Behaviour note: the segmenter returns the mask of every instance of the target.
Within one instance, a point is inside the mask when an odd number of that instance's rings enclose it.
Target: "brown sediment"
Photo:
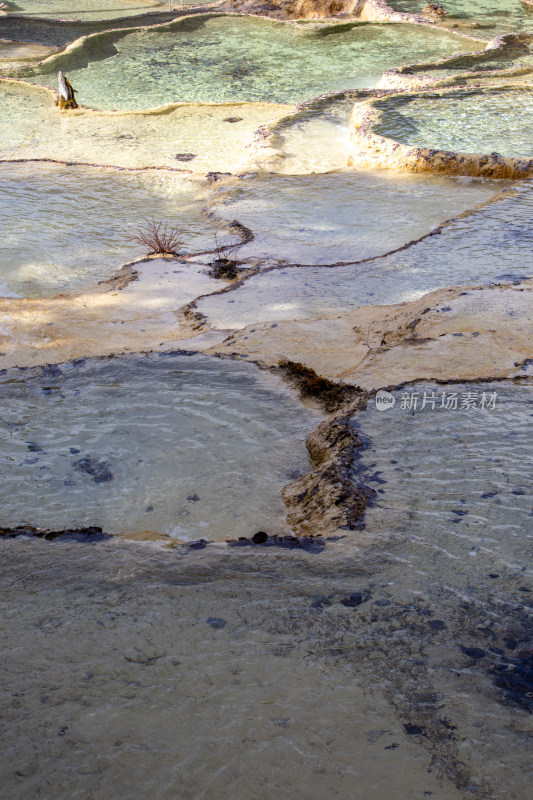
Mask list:
[[[142,542],[152,542],[163,543],[168,546],[170,546],[177,541],[167,534],[149,530],[143,530],[141,531],[133,531],[124,533],[117,536],[118,538],[129,541]]]
[[[225,0],[217,6],[220,11],[234,11],[242,14],[268,17],[281,20],[353,18],[361,21],[386,23],[393,22],[399,22],[435,25],[435,21],[433,17],[396,11],[383,0]]]
[[[358,168],[389,168],[418,173],[432,173],[444,175],[458,175],[504,179],[522,179],[533,176],[533,158],[518,158],[506,157],[494,152],[487,154],[464,153],[406,145],[376,133],[375,128],[381,120],[381,112],[374,106],[378,99],[374,99],[355,104],[349,123],[350,145],[349,165]],[[465,97],[469,95],[495,92],[532,91],[531,84],[525,83],[508,85],[500,84],[488,87],[452,88],[444,88],[430,92],[407,93],[390,95],[388,99],[395,100],[403,98],[445,97],[449,94],[463,93]]]
[[[119,291],[127,287],[131,283],[135,281],[139,278],[139,274],[138,270],[134,268],[134,264],[139,262],[132,262],[132,264],[123,265],[120,269],[117,274],[105,280],[100,281],[99,285],[107,287],[109,291],[115,290]]]

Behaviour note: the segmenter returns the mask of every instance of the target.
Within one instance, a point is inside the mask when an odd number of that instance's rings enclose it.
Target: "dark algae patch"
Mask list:
[[[355,401],[361,394],[361,390],[357,387],[331,381],[319,375],[315,371],[301,363],[283,359],[276,368],[289,381],[296,387],[303,399],[312,399],[322,406],[325,411],[329,413],[335,412],[344,406]]]

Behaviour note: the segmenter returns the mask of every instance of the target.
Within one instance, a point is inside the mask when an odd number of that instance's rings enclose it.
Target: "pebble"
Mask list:
[[[215,617],[208,617],[206,621],[212,628],[216,630],[221,629],[225,627],[227,623],[227,621],[221,618]]]

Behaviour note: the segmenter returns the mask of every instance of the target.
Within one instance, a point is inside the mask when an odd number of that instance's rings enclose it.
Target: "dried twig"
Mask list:
[[[154,218],[145,220],[145,226],[139,228],[137,234],[130,236],[129,240],[139,243],[146,247],[149,255],[154,255],[158,254],[167,255],[177,255],[184,242],[183,237],[183,231],[176,227],[171,227],[161,222],[156,222]]]

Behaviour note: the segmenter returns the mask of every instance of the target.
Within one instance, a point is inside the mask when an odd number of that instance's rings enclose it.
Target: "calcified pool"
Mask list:
[[[490,48],[480,52],[453,56],[443,61],[409,66],[403,70],[403,74],[419,73],[420,76],[427,75],[433,80],[441,80],[455,77],[457,83],[468,82],[489,82],[496,83],[500,81],[506,83],[511,79],[509,72],[516,72],[515,79],[529,81],[530,75],[525,68],[533,69],[533,30],[531,34],[522,34],[518,36],[508,37],[495,48]],[[502,75],[501,70],[506,70],[508,74]]]
[[[486,153],[497,151],[506,156],[521,157],[533,157],[532,135],[533,131],[533,92],[516,90],[487,90],[479,91],[474,90],[458,92],[451,91],[441,96],[403,97],[377,102],[377,108],[382,116],[374,131],[409,145],[467,152]]]
[[[532,460],[529,443],[533,427],[533,383],[513,384],[504,382],[477,384],[415,384],[393,392],[395,405],[382,412],[373,401],[353,419],[354,426],[369,442],[362,459],[367,478],[375,488],[383,487],[375,504],[365,513],[365,527],[368,535],[406,535],[417,552],[413,580],[429,589],[435,580],[441,585],[449,581],[455,592],[463,591],[474,596],[488,590],[498,592],[503,582],[508,590],[531,582],[533,574],[529,566],[533,548],[533,536],[530,529]],[[500,583],[489,576],[499,572]]]
[[[162,3],[157,0],[84,0],[75,4],[69,3],[64,0],[3,0],[6,12],[56,19],[87,20],[112,19],[116,17],[135,15],[150,11],[168,11],[169,3]]]
[[[99,525],[111,533],[148,530],[170,534],[180,539],[220,539],[252,535],[258,530],[288,533],[280,490],[285,484],[308,469],[304,440],[320,418],[316,412],[304,408],[281,383],[260,373],[254,366],[207,358],[175,355],[154,355],[89,361],[29,371],[7,371],[0,377],[5,402],[0,431],[3,452],[2,525],[28,522],[46,527]]]
[[[0,293],[5,296],[50,296],[65,290],[79,290],[113,276],[122,263],[145,255],[146,247],[129,239],[145,227],[147,219],[168,220],[167,224],[183,231],[183,252],[208,249],[214,245],[214,227],[201,212],[206,185],[176,173],[158,171],[141,173],[47,164],[0,164],[0,224],[2,232],[2,247],[0,253]]]
[[[352,422],[366,442],[362,468],[365,478],[377,491],[375,504],[365,513],[365,539],[404,543],[402,568],[409,576],[409,589],[413,595],[435,596],[443,592],[454,598],[453,603],[476,606],[483,623],[476,626],[477,646],[472,650],[472,622],[459,635],[458,645],[471,660],[470,667],[492,674],[503,693],[504,702],[532,711],[531,690],[533,675],[525,671],[513,677],[508,665],[517,649],[531,636],[533,536],[531,530],[532,453],[529,444],[532,430],[533,384],[529,378],[518,383],[414,384],[392,393],[395,403],[382,412],[373,400]],[[448,623],[443,621],[432,629],[441,631]],[[479,731],[493,727],[480,721]],[[361,464],[357,464],[357,480],[361,480]],[[505,630],[513,616],[515,628]]]
[[[446,220],[485,201],[509,184],[475,179],[406,174],[384,171],[355,171],[303,176],[245,175],[239,180],[226,183],[216,194],[213,206],[216,215],[228,220],[235,218],[252,229],[256,238],[242,249],[241,254],[249,256],[270,256],[303,264],[361,260],[388,252],[424,235]]]
[[[405,249],[377,258],[366,264],[356,264],[339,267],[286,267],[254,276],[233,292],[204,298],[198,304],[199,310],[206,315],[213,326],[223,328],[238,328],[258,322],[308,318],[348,311],[363,305],[387,304],[411,300],[437,288],[470,283],[477,284],[512,280],[533,275],[533,244],[530,221],[533,210],[533,197],[531,183],[525,182],[511,193],[473,213],[462,216],[443,228],[438,235],[427,237]]]
[[[41,60],[55,51],[55,48],[36,44],[31,44],[7,40],[0,38],[0,71],[11,69],[23,65],[28,62]]]
[[[343,92],[329,98],[321,99],[307,104],[285,117],[277,124],[272,126],[272,133],[268,141],[267,161],[260,162],[261,151],[258,152],[258,165],[263,169],[282,174],[305,174],[344,169],[348,163],[349,149],[348,122],[355,102],[360,99],[359,92]]]
[[[476,43],[438,31],[421,31],[416,26],[398,25],[385,26],[360,24],[336,26],[329,25],[301,26],[248,17],[194,16],[161,27],[140,29],[131,33],[116,32],[94,35],[68,53],[48,62],[32,73],[28,70],[18,73],[35,82],[55,86],[58,68],[64,70],[79,93],[79,101],[91,107],[103,109],[142,109],[180,101],[206,102],[261,101],[296,103],[327,91],[373,86],[386,68],[392,65],[441,57],[475,47]]]
[[[449,13],[447,17],[432,17],[437,23],[452,26],[467,22],[477,29],[478,33],[494,36],[498,34],[513,31],[533,31],[533,10],[520,0],[447,0],[442,4]],[[412,13],[421,13],[427,4],[424,0],[387,0],[388,4],[396,10]]]
[[[267,103],[178,104],[151,112],[107,113],[80,109],[65,115],[56,113],[52,91],[20,82],[0,80],[0,158],[5,159],[48,159],[68,162],[132,168],[149,167],[162,167],[206,174],[210,170],[236,170],[246,157],[245,146],[252,140],[254,133],[261,125],[286,114],[292,107]]]

